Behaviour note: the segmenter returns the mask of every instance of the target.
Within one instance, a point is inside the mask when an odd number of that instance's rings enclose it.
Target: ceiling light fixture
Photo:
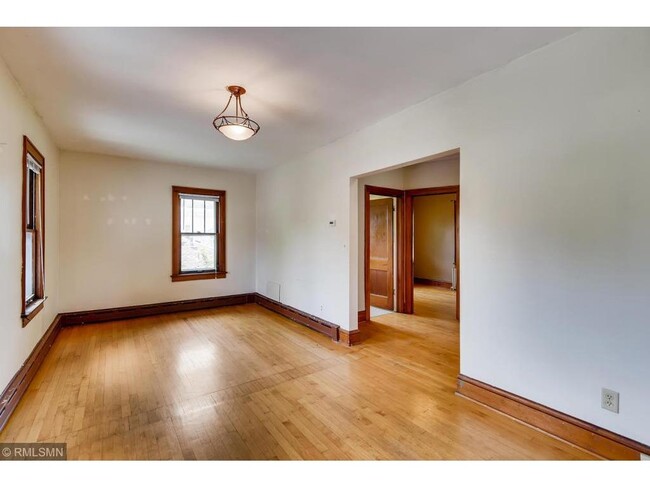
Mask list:
[[[242,87],[234,85],[226,87],[231,94],[229,99],[223,111],[214,119],[213,124],[215,128],[225,136],[233,140],[240,141],[247,140],[258,132],[261,127],[255,121],[251,120],[242,107],[240,97],[246,93],[246,90]],[[223,115],[226,111],[231,103],[233,97],[235,97],[235,111],[234,115]]]

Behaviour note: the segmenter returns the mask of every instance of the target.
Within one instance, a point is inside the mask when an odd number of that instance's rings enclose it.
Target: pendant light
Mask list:
[[[242,107],[240,97],[246,93],[246,90],[242,87],[234,85],[226,87],[231,94],[229,99],[223,111],[214,119],[213,124],[216,129],[225,136],[232,140],[239,141],[247,140],[258,132],[261,127],[255,121],[251,120]],[[235,111],[233,115],[224,115],[231,103],[234,96],[235,98]]]

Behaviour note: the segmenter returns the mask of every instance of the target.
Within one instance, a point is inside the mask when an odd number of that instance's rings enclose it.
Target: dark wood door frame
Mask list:
[[[414,284],[413,235],[414,231],[413,218],[413,201],[414,197],[446,194],[455,194],[456,198],[454,219],[455,223],[455,248],[456,270],[456,318],[460,320],[460,264],[459,241],[459,224],[457,216],[459,215],[460,207],[460,187],[456,185],[451,186],[424,188],[408,190],[404,191],[403,207],[404,237],[403,241],[409,245],[403,246],[404,252],[403,260],[405,267],[403,278],[407,286],[403,286],[404,292],[404,304],[403,313],[414,313],[413,282]]]
[[[364,281],[365,321],[370,321],[370,288],[369,284],[370,268],[370,195],[376,195],[390,197],[395,197],[397,201],[396,216],[396,222],[394,228],[397,238],[397,259],[395,269],[397,277],[397,283],[395,307],[397,312],[404,312],[406,291],[405,280],[406,263],[404,250],[405,246],[404,235],[405,235],[404,216],[404,191],[395,189],[365,185],[364,210]]]

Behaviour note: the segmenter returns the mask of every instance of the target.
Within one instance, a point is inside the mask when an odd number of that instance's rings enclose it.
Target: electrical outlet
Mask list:
[[[619,413],[619,393],[602,387],[601,400],[601,408],[605,409],[615,413]]]

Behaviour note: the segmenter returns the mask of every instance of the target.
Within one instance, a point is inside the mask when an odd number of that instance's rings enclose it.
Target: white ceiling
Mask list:
[[[324,145],[409,106],[575,32],[564,28],[24,28],[1,28],[0,33],[0,54],[62,149],[247,170],[265,169]],[[249,92],[241,99],[249,115],[262,126],[259,134],[246,142],[234,142],[215,132],[211,121],[226,103],[228,84],[242,84]]]

